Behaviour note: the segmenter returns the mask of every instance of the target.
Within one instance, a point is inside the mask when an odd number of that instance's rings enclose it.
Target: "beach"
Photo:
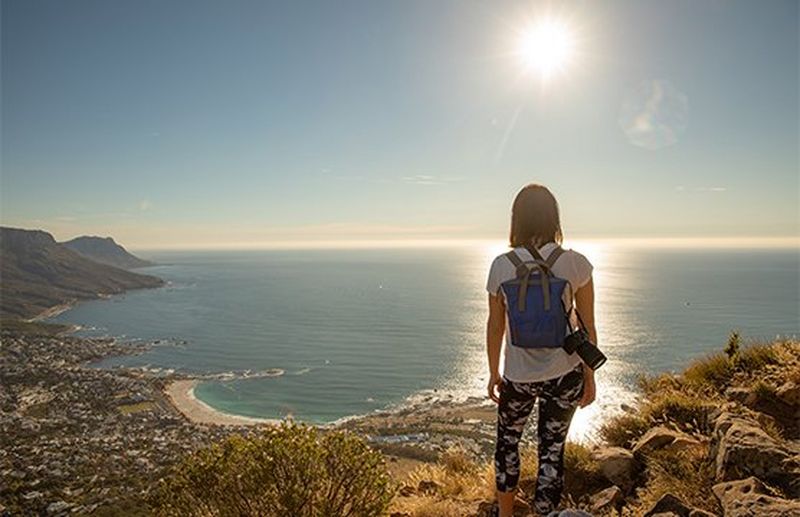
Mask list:
[[[175,408],[179,412],[190,421],[197,424],[237,426],[250,425],[276,425],[280,420],[249,417],[228,414],[217,410],[197,399],[193,393],[198,381],[194,379],[174,380],[164,388],[164,393]]]

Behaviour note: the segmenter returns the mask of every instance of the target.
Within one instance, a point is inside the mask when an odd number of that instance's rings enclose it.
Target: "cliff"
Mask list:
[[[43,231],[0,227],[0,318],[32,318],[61,305],[84,299],[91,299],[122,292],[129,289],[156,287],[163,285],[163,281],[157,277],[133,273],[119,268],[93,261],[56,242],[52,235]]]

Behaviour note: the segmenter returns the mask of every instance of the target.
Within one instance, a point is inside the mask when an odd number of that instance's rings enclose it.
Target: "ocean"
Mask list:
[[[222,251],[152,251],[139,254],[160,264],[140,271],[163,277],[169,284],[160,289],[133,291],[105,300],[83,302],[49,321],[79,324],[83,336],[113,335],[128,340],[159,341],[147,354],[104,360],[101,367],[124,366],[191,373],[206,379],[194,390],[197,398],[221,412],[256,417],[278,418],[290,415],[300,421],[323,423],[419,401],[483,396],[487,375],[484,329],[487,307],[485,281],[490,261],[505,249],[500,243],[426,248]],[[596,314],[600,345],[610,360],[598,373],[598,400],[592,407],[577,412],[571,436],[590,438],[603,419],[634,399],[636,375],[681,369],[690,360],[722,348],[732,330],[739,331],[746,341],[800,335],[800,256],[797,249],[719,249],[651,248],[592,241],[565,243],[586,255],[595,266]]]

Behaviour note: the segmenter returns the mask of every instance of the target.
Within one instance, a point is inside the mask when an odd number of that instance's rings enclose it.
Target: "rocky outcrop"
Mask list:
[[[755,421],[729,413],[722,413],[717,419],[714,428],[710,453],[715,465],[716,481],[730,481],[753,476],[781,487],[794,497],[800,497],[800,452],[791,450],[785,445],[780,443],[764,431]]]
[[[745,479],[720,483],[713,487],[713,492],[720,502],[724,512],[724,517],[782,517],[794,515],[800,515],[800,501],[781,498],[771,494],[760,480],[755,477],[750,477]]]

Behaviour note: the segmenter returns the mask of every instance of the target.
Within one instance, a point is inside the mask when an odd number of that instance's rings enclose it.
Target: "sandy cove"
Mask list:
[[[250,417],[229,414],[217,410],[196,398],[193,391],[199,382],[194,379],[187,380],[177,380],[170,383],[164,389],[165,394],[174,407],[190,421],[198,424],[211,425],[241,426],[246,425],[272,425],[279,424],[279,420]]]

